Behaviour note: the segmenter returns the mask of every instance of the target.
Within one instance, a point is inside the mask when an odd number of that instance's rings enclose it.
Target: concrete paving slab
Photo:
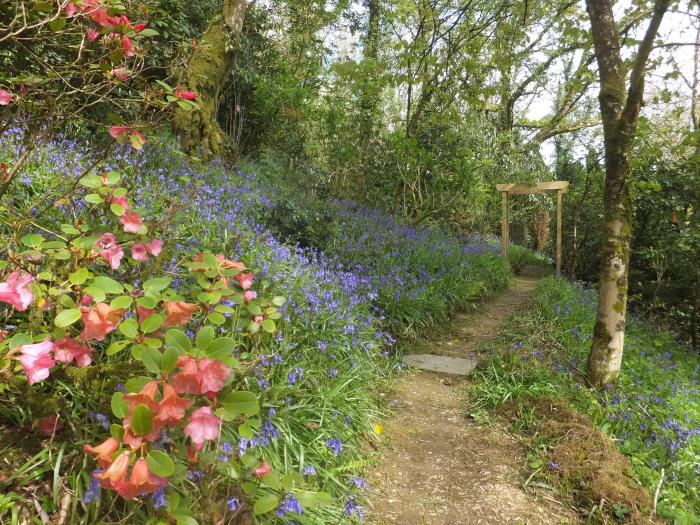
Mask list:
[[[468,375],[477,366],[477,360],[470,358],[457,358],[428,354],[406,354],[402,360],[403,364],[425,370],[438,372],[457,375]]]

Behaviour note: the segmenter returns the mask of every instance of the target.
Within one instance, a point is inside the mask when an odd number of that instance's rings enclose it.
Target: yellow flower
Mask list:
[[[379,436],[383,431],[384,426],[380,423],[376,423],[373,427],[375,434]]]

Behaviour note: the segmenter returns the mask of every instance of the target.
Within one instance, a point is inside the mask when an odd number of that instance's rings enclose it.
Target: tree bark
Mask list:
[[[198,108],[193,110],[177,109],[174,115],[173,126],[181,141],[182,149],[194,155],[200,155],[206,159],[224,155],[230,140],[217,121],[217,110],[220,93],[233,66],[235,50],[234,41],[240,35],[246,11],[246,0],[224,0],[221,12],[213,18],[201,39],[197,44],[188,62],[188,67],[183,84],[187,89],[197,93]]]
[[[599,297],[591,351],[588,360],[588,380],[591,386],[601,386],[615,381],[619,375],[623,355],[632,221],[632,201],[629,188],[630,158],[637,121],[643,97],[645,68],[661,21],[668,8],[669,0],[656,0],[647,31],[637,51],[627,88],[627,72],[620,53],[621,43],[610,0],[586,0],[600,80],[599,104],[603,122],[606,176],[604,195],[604,218],[601,245],[601,263],[599,277]]]

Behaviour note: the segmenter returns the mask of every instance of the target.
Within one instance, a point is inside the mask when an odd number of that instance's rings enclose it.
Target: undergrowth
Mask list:
[[[472,395],[475,411],[497,408],[511,402],[521,430],[538,430],[538,417],[531,400],[550,398],[563,400],[581,414],[585,414],[602,433],[610,437],[628,458],[635,478],[653,495],[660,485],[657,506],[657,515],[679,525],[700,523],[700,399],[697,394],[700,371],[697,356],[675,342],[672,334],[657,331],[634,319],[628,321],[622,370],[619,382],[598,392],[584,387],[583,378],[595,314],[596,293],[582,286],[551,277],[542,280],[533,296],[531,310],[512,319],[493,348],[484,349],[491,355],[486,366],[476,372]],[[545,479],[559,479],[558,466],[551,456],[553,442],[539,448],[545,455],[532,465]],[[630,509],[610,501],[608,516],[622,520],[628,517]],[[591,507],[600,503],[592,500]]]

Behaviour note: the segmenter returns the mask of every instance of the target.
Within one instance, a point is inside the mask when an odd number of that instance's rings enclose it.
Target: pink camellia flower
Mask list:
[[[82,345],[69,336],[67,336],[55,342],[56,347],[54,353],[55,360],[64,363],[70,363],[74,360],[79,368],[83,368],[91,364],[92,349],[86,345]]]
[[[143,220],[137,213],[133,212],[128,212],[120,217],[120,221],[123,225],[123,228],[126,233],[138,233],[140,229],[143,224]]]
[[[0,105],[8,105],[12,102],[13,98],[13,94],[3,89],[0,89]]]
[[[94,29],[88,28],[86,31],[86,35],[87,39],[89,42],[93,42],[97,40],[97,39],[100,35],[100,33]]]
[[[120,483],[113,483],[113,487],[121,497],[128,501],[142,495],[154,492],[162,486],[167,485],[167,479],[156,476],[150,472],[146,459],[141,456],[135,463],[128,481]]]
[[[168,327],[181,326],[187,324],[191,319],[194,312],[198,309],[198,305],[194,304],[190,304],[184,301],[166,301],[165,304],[167,315],[162,325],[164,327]]]
[[[146,244],[147,251],[153,256],[156,257],[161,253],[163,245],[163,241],[159,239],[155,239]]]
[[[118,67],[111,70],[111,75],[119,79],[119,80],[126,81],[129,77],[129,71],[126,67],[122,66]]]
[[[213,414],[213,410],[209,407],[201,407],[193,412],[188,423],[184,429],[184,433],[190,437],[198,451],[200,450],[205,442],[211,440],[215,440],[219,437],[220,427],[220,419]]]
[[[84,324],[84,328],[80,335],[81,340],[95,339],[99,341],[103,341],[108,333],[116,329],[121,316],[124,311],[123,309],[112,310],[108,304],[104,303],[97,303],[94,310],[87,307],[81,307],[82,315],[82,320]]]
[[[135,47],[128,37],[124,35],[121,40],[121,46],[125,56],[128,57],[134,57],[136,48]]]
[[[247,271],[247,273],[239,273],[236,277],[238,280],[241,287],[246,290],[252,286],[255,275]]]
[[[83,451],[94,456],[98,465],[102,468],[109,466],[112,462],[112,456],[118,449],[120,445],[119,441],[112,437],[109,438],[99,445],[93,447],[87,444],[83,446]]]
[[[124,255],[123,249],[119,246],[113,246],[102,251],[98,254],[101,256],[109,263],[111,269],[118,269],[120,266],[120,262]]]
[[[245,302],[249,302],[256,298],[258,294],[254,291],[250,290],[246,290],[243,295],[244,297]]]
[[[131,251],[131,256],[134,260],[139,261],[143,261],[147,260],[148,256],[147,249],[146,245],[142,243],[137,243],[132,246]]]
[[[178,394],[200,394],[200,379],[197,360],[187,356],[182,356],[178,358],[177,366],[180,370],[180,372],[172,376],[171,383]]]
[[[115,198],[112,200],[112,204],[116,204],[120,205],[125,212],[129,210],[129,205],[126,196],[122,195],[122,196]]]
[[[179,89],[181,88],[176,88],[175,93],[174,91],[174,96],[179,99],[190,100],[196,100],[197,96],[196,92],[190,91],[186,91]]]
[[[128,471],[130,452],[126,451],[119,455],[103,473],[96,475],[97,478],[101,480],[101,486],[115,490],[114,486],[124,482]]]
[[[136,306],[137,316],[139,324],[143,323],[143,321],[155,313],[155,310],[153,309],[146,308],[139,305]]]
[[[34,281],[34,277],[27,273],[16,270],[10,274],[5,282],[0,284],[0,302],[10,303],[17,311],[24,311],[29,307],[35,297],[28,285]]]
[[[109,232],[101,235],[100,240],[96,241],[96,245],[101,248],[110,248],[116,244],[116,238],[114,234]]]
[[[67,18],[70,18],[75,16],[78,10],[78,9],[74,3],[70,2],[65,6],[65,14]]]
[[[232,373],[232,369],[220,361],[204,358],[199,361],[199,380],[200,384],[199,389],[199,394],[217,393],[223,388],[226,380]]]
[[[260,466],[253,470],[253,474],[257,477],[262,477],[271,472],[271,468],[268,463],[264,460],[263,460]]]
[[[24,345],[20,346],[20,361],[28,378],[30,385],[45,379],[49,376],[49,371],[55,364],[55,360],[50,356],[55,347],[54,343],[47,339],[40,343]]]
[[[41,433],[48,436],[52,436],[58,432],[63,428],[63,424],[58,421],[58,417],[56,415],[52,415],[41,418],[37,421],[37,430]]]
[[[178,396],[176,391],[170,384],[165,384],[163,391],[163,399],[160,401],[156,417],[162,424],[171,426],[176,425],[185,417],[186,411],[192,403],[190,400]]]
[[[206,358],[199,360],[187,356],[183,356],[178,359],[177,367],[181,370],[171,378],[171,382],[177,393],[184,394],[214,394],[220,391],[224,386],[225,381],[232,374],[232,369],[220,361]]]
[[[147,26],[147,24],[145,23],[139,23],[134,26],[134,30],[138,33],[139,33],[144,30]]]
[[[120,137],[122,135],[131,131],[132,129],[131,127],[125,126],[110,126],[108,129],[109,134],[114,138],[116,139]]]

